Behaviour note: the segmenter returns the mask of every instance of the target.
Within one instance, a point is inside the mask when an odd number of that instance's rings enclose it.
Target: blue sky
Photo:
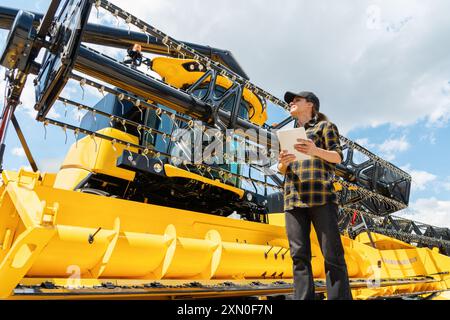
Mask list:
[[[322,109],[340,129],[341,133],[410,173],[414,177],[409,209],[399,214],[416,220],[450,227],[450,123],[450,65],[448,37],[450,26],[446,13],[450,11],[450,4],[444,1],[436,1],[432,4],[419,1],[362,1],[358,2],[342,1],[337,4],[331,1],[314,2],[285,0],[282,7],[263,1],[232,1],[212,6],[211,2],[198,0],[189,3],[193,17],[187,17],[183,14],[189,5],[180,0],[152,2],[151,6],[138,1],[129,4],[122,0],[112,1],[141,18],[145,18],[177,39],[230,49],[254,82],[280,98],[286,90],[312,90],[321,98]],[[48,127],[46,141],[42,124],[35,122],[31,108],[35,98],[29,85],[17,114],[19,121],[42,170],[56,171],[73,139],[73,134],[68,131],[68,144],[64,144],[65,136],[61,129]],[[8,133],[5,168],[14,169],[28,165],[12,128]],[[43,12],[50,1],[1,0],[1,5]],[[285,116],[282,112],[271,110],[268,122],[276,122]],[[55,108],[54,116],[64,118],[64,108],[60,105]],[[71,85],[68,94],[75,96],[81,93],[76,85]],[[102,96],[91,90],[86,98],[94,100]],[[100,17],[101,22],[110,23],[116,20],[111,17]],[[76,121],[77,115],[69,111],[68,121]],[[0,30],[0,39],[2,44],[8,32]],[[5,86],[2,80],[0,90]]]

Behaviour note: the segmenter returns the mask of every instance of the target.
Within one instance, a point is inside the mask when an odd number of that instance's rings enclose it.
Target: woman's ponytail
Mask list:
[[[313,107],[313,118],[316,114],[317,116],[318,122],[323,121],[329,121],[329,118],[324,114],[320,112],[316,111],[315,107],[314,109]]]

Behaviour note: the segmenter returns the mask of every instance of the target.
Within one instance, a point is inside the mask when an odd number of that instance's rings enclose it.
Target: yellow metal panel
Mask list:
[[[56,178],[57,174],[55,173],[46,173],[42,174],[42,185],[44,185],[50,187],[54,186],[54,185]]]
[[[120,144],[114,144],[110,141],[104,139],[87,136],[72,145],[56,177],[54,186],[59,189],[72,190],[91,172],[96,173],[103,174],[131,181],[135,178],[135,172],[116,167],[117,160],[122,154],[126,147]],[[98,133],[120,140],[136,144],[139,142],[137,137],[113,128],[106,128],[98,131]],[[136,148],[130,148],[129,151],[133,152],[137,152]]]
[[[268,218],[269,224],[273,225],[285,227],[285,214],[283,213],[272,213],[268,215]]]
[[[167,176],[170,177],[181,177],[185,178],[192,179],[208,184],[219,187],[223,189],[231,191],[237,194],[241,199],[244,195],[244,190],[228,185],[223,183],[218,180],[213,180],[191,172],[182,169],[168,164],[165,164],[164,168]]]
[[[54,229],[52,228],[32,227],[18,237],[17,238],[13,246],[0,264],[0,298],[4,298],[10,295],[12,291],[29,270],[42,250],[54,235]]]
[[[394,238],[388,237],[387,236],[371,232],[372,239],[375,244],[377,249],[382,250],[403,249],[407,249],[414,248],[413,246],[407,243]],[[371,244],[371,242],[367,232],[363,232],[358,235],[355,240],[361,243],[367,244]]]
[[[124,146],[120,144],[114,144],[107,140],[96,138],[98,142],[98,156],[94,167],[92,168],[93,172],[99,173],[131,181],[135,178],[135,172],[116,167],[117,160],[124,150],[127,150],[133,152],[138,152],[138,149],[131,147],[128,149]],[[132,135],[116,129],[109,128],[98,131],[103,134],[123,141],[135,144],[139,144],[139,140],[138,137]]]
[[[61,169],[57,175],[55,180],[54,187],[59,189],[72,190],[84,180],[91,173],[88,170],[80,168],[72,168],[68,167],[70,168]]]
[[[181,65],[191,62],[195,62],[195,60],[189,59],[179,59],[164,57],[157,57],[152,60],[152,70],[158,73],[166,83],[178,88],[183,88],[184,86],[194,84],[200,77],[204,75],[204,72],[192,71],[187,70]],[[243,99],[255,108],[255,115],[249,120],[258,125],[263,125],[267,120],[267,110],[263,111],[263,107],[260,101],[255,94],[246,88],[243,91]],[[232,85],[232,81],[222,76],[217,76],[216,84],[226,89],[230,88]]]

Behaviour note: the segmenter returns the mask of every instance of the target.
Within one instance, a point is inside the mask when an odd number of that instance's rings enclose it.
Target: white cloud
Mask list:
[[[23,111],[29,116],[34,119],[37,115],[37,111],[34,110],[35,100],[35,95],[33,81],[33,77],[28,77],[28,78],[21,96],[20,99],[21,103],[18,107],[17,109],[18,111],[22,110]]]
[[[432,106],[427,118],[427,127],[434,128],[432,127],[440,128],[446,126],[449,120],[450,114],[450,85],[447,79],[433,79],[432,74],[423,74],[415,83],[412,92],[412,98],[422,105],[425,106]]]
[[[358,138],[360,139],[355,139],[355,142],[360,145],[364,147],[369,150],[375,148],[376,145],[370,142],[368,138]]]
[[[379,147],[380,151],[385,152],[401,151],[405,151],[409,149],[410,146],[405,136],[404,136],[399,139],[389,139],[383,142]]]
[[[25,157],[26,155],[24,149],[21,147],[14,147],[11,151],[11,152],[14,156],[21,157]]]
[[[411,174],[412,178],[412,190],[424,190],[426,189],[428,184],[435,181],[437,177],[437,176],[425,171],[418,171],[414,170],[409,172]]]
[[[421,136],[420,137],[420,141],[428,141],[430,144],[435,145],[436,143],[436,135],[434,131],[431,131],[426,133]]]
[[[450,201],[445,201],[439,200],[433,197],[434,198],[422,198],[410,204],[409,209],[400,212],[396,215],[412,220],[440,227],[450,227]]]
[[[408,165],[401,167],[401,169],[407,172],[411,175],[412,179],[411,190],[412,192],[419,191],[423,191],[427,189],[430,184],[431,183],[437,181],[437,176],[433,174],[426,171],[412,169],[410,164],[406,164]]]
[[[409,149],[410,145],[408,141],[406,140],[406,136],[402,136],[401,138],[397,139],[388,139],[378,146],[379,151],[382,152],[383,155],[386,160],[391,161],[395,159],[397,153],[402,152],[403,152]]]
[[[442,183],[443,188],[448,191],[450,191],[450,176],[448,177],[447,177],[446,181]]]

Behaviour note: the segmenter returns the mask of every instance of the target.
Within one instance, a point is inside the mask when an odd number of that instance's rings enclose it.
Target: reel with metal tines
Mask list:
[[[398,211],[408,207],[404,204],[395,200],[376,193],[357,185],[341,179],[335,179],[334,182],[340,183],[344,187],[351,191],[356,193],[361,196],[361,200],[367,199],[371,199],[392,207]]]
[[[97,148],[96,138],[107,140],[112,142],[112,147],[115,148],[115,144],[119,144],[125,146],[127,151],[133,148],[141,151],[141,153],[145,152],[149,153],[149,147],[132,143],[108,136],[100,133],[85,129],[53,119],[45,118],[44,121],[44,127],[50,124],[63,128],[65,130],[72,130],[74,133],[76,141],[76,148],[77,146],[79,134],[83,134],[92,138],[95,144],[95,148]],[[261,183],[261,181],[243,176],[239,174],[233,173],[223,169],[219,169],[203,164],[199,165],[204,172],[200,171],[203,176],[205,172],[209,173],[212,171],[217,173],[226,184],[232,177],[239,179],[248,179],[257,183]],[[155,158],[165,157],[173,161],[176,157],[178,163],[182,163],[185,159],[162,152],[155,153],[152,149],[151,154]],[[273,184],[267,184],[267,187],[277,191],[282,191],[282,188]],[[222,171],[222,175],[218,174]],[[66,99],[68,104],[69,100]],[[156,133],[155,129],[152,130]]]
[[[394,172],[409,181],[411,181],[412,177],[407,173],[401,170],[395,166],[383,159],[375,155],[369,151],[347,138],[341,135],[340,136],[340,140],[349,147],[353,148],[353,149],[358,151],[368,157],[375,162],[381,166]]]
[[[105,0],[100,0],[95,2],[97,8],[101,7],[116,18],[121,18],[127,25],[131,24],[146,34],[150,34],[160,40],[167,48],[169,54],[171,49],[185,56],[196,60],[205,65],[207,69],[213,69],[223,76],[244,86],[255,94],[270,101],[275,104],[289,111],[289,107],[287,103],[277,98],[261,88],[253,84],[239,75],[217,62],[205,56],[189,46],[174,39],[160,30],[154,27],[115,5]]]
[[[181,116],[174,112],[170,112],[166,110],[163,110],[158,106],[142,99],[103,85],[92,80],[87,80],[82,77],[72,73],[70,76],[73,80],[84,83],[84,85],[88,85],[97,89],[102,88],[103,91],[114,95],[117,97],[123,108],[122,99],[131,102],[136,107],[147,109],[155,111],[157,117],[161,120],[163,115],[167,116],[175,127],[179,128],[178,124],[176,124],[177,119],[187,124],[189,128],[193,128],[199,122],[185,116]],[[253,151],[260,148],[259,155],[266,157],[267,151],[264,146],[257,145],[247,140],[245,136],[235,135],[231,138],[238,142],[245,145]],[[101,112],[96,109],[78,104],[79,108],[92,112],[96,112],[101,115]],[[206,136],[206,131],[211,129],[216,130],[213,126],[206,126],[202,123],[202,130]],[[222,139],[224,135],[221,131],[216,131],[216,139]],[[164,133],[153,128],[146,127],[146,129],[155,131],[153,133],[164,135]],[[276,154],[272,150],[268,158],[272,160],[276,159]],[[126,121],[126,123],[134,126],[138,126],[138,123],[131,121]],[[59,98],[61,102],[68,104],[69,99]],[[171,135],[166,134],[166,138],[172,139]],[[117,120],[123,118],[116,116],[112,116]],[[102,114],[106,116],[110,116],[106,113]]]

